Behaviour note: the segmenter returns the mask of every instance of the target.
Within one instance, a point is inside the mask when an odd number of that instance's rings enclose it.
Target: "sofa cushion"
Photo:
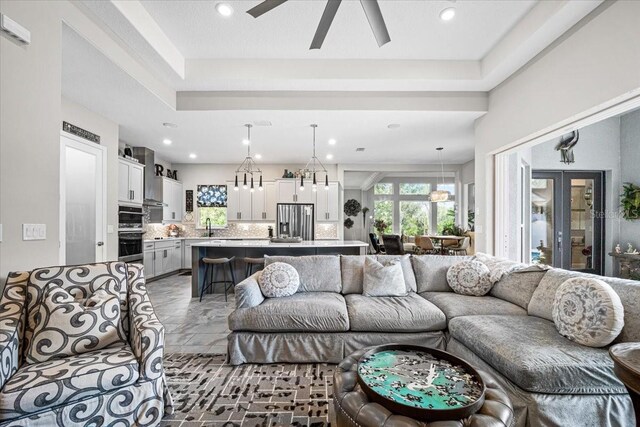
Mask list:
[[[449,322],[449,329],[451,336],[460,342],[499,372],[524,390],[535,393],[564,394],[600,394],[625,393],[625,388],[613,372],[613,362],[609,357],[606,349],[599,349],[583,346],[566,339],[558,333],[553,322],[534,316],[497,316],[471,316],[457,317]]]
[[[49,283],[45,289],[44,296],[37,313],[34,318],[34,326],[33,335],[25,356],[26,363],[37,363],[94,351],[110,346],[117,342],[125,344],[127,340],[121,325],[120,318],[119,283],[114,280],[110,280],[84,300],[76,301],[67,291],[54,283]]]
[[[281,332],[339,332],[349,330],[349,319],[344,298],[341,294],[331,292],[308,292],[298,293],[287,297],[267,299],[259,305],[254,307],[237,309],[228,316],[229,328],[234,331]]]
[[[528,314],[544,318],[553,321],[552,313],[553,303],[557,289],[566,280],[573,277],[587,277],[599,279],[610,285],[620,298],[624,308],[624,326],[620,334],[614,342],[640,342],[640,281],[628,280],[588,274],[558,269],[552,269],[547,271],[534,293],[528,306]]]
[[[460,262],[472,259],[471,257],[463,256],[422,255],[417,256],[413,255],[411,259],[415,274],[417,289],[418,293],[429,291],[434,292],[452,292],[452,289],[448,285],[446,276],[449,267]]]
[[[598,279],[579,277],[575,277],[564,282],[558,289],[556,293],[553,308],[553,321],[559,333],[571,340],[583,345],[593,347],[603,347],[609,345],[621,332],[623,325],[624,310],[620,298],[609,285]]]
[[[407,292],[416,292],[416,280],[412,266],[410,255],[341,255],[342,294],[363,294],[363,275],[365,259],[368,257],[377,261],[384,265],[388,265],[390,262],[399,261],[401,265]]]
[[[420,294],[424,298],[431,302],[441,310],[443,311],[449,321],[455,317],[475,315],[492,315],[496,314],[507,315],[527,315],[527,311],[516,305],[494,297],[486,296],[481,297],[462,295],[450,292],[425,292]]]
[[[258,277],[259,286],[261,291],[264,296],[269,298],[289,296],[295,294],[299,288],[300,282],[299,274],[294,267],[289,264],[280,262],[276,262],[270,264],[263,269]]]
[[[349,318],[350,328],[353,331],[384,332],[417,332],[438,331],[446,328],[446,319],[443,312],[431,303],[415,293],[410,293],[406,296],[394,297],[370,297],[353,294],[345,296]]]
[[[463,295],[478,296],[482,296],[488,293],[492,287],[492,283],[489,279],[489,270],[487,266],[479,261],[469,260],[454,265],[449,268],[447,272],[447,282],[454,292]]]
[[[494,284],[489,294],[490,295],[515,304],[526,310],[534,292],[546,272],[545,270],[533,269],[526,269],[512,272],[502,277],[498,282]]]
[[[373,297],[406,296],[407,292],[402,269],[399,261],[393,261],[386,265],[384,265],[370,257],[365,259],[363,286],[363,295]]]
[[[275,262],[283,262],[292,265],[298,273],[300,278],[300,286],[297,292],[333,292],[340,293],[342,289],[340,262],[340,257],[333,255],[314,255],[310,256],[265,256],[265,267]]]
[[[0,393],[0,419],[10,419],[41,411],[53,407],[64,405],[136,383],[139,377],[139,364],[129,346],[125,345],[103,349],[88,353],[22,366],[7,382]]]

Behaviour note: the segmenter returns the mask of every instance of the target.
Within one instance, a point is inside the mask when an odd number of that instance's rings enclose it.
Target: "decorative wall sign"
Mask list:
[[[177,170],[166,169],[166,173],[164,166],[163,166],[159,164],[155,164],[155,176],[165,177],[170,178],[176,180],[178,180],[177,174]]]
[[[62,130],[64,131],[82,138],[95,143],[100,144],[100,136],[79,127],[69,123],[63,120]]]
[[[227,207],[227,185],[197,185],[197,207]]]
[[[185,202],[186,212],[192,212],[193,210],[193,190],[186,190],[186,197]]]

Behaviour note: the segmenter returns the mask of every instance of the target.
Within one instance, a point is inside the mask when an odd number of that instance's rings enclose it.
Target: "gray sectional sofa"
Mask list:
[[[508,274],[495,284],[487,296],[477,297],[455,294],[447,284],[446,273],[449,267],[471,257],[424,256],[374,256],[382,262],[399,258],[409,294],[403,297],[367,297],[362,295],[364,256],[267,257],[266,264],[279,261],[293,265],[300,275],[301,287],[292,297],[268,299],[263,297],[257,281],[260,271],[236,286],[236,310],[229,315],[228,357],[231,364],[284,362],[289,363],[316,362],[337,363],[352,352],[366,346],[395,342],[410,343],[444,349],[493,374],[508,393],[513,403],[517,426],[635,426],[631,401],[623,385],[613,373],[613,364],[605,348],[586,347],[566,339],[557,332],[551,314],[555,291],[568,278],[585,274],[557,269],[545,271],[530,269]],[[625,311],[625,326],[615,342],[640,342],[640,282],[597,276],[613,287],[621,298]]]

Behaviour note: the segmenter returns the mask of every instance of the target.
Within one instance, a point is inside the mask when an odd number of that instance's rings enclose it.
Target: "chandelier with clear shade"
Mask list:
[[[316,132],[317,124],[311,124],[310,126],[313,130],[313,150],[311,159],[307,163],[304,169],[308,170],[311,164],[312,184],[312,191],[317,191],[317,172],[325,172],[325,190],[329,190],[328,175],[327,170],[322,163],[316,156]],[[300,190],[304,191],[304,173],[300,179]],[[318,166],[322,169],[317,168]]]
[[[436,189],[430,192],[429,199],[432,202],[444,202],[450,200],[450,192],[445,190],[440,190]],[[441,165],[442,183],[445,184],[444,172],[443,161],[442,163],[441,152],[444,148],[442,147],[435,148],[438,152]]]
[[[254,174],[260,174],[258,186],[259,191],[263,191],[262,176],[262,172],[253,159],[251,155],[251,132],[252,124],[246,124],[247,130],[247,139],[245,143],[247,144],[247,155],[245,159],[235,171],[235,181],[234,190],[239,191],[238,178],[238,174],[243,174],[243,189],[249,188],[251,192],[255,192],[254,185]]]

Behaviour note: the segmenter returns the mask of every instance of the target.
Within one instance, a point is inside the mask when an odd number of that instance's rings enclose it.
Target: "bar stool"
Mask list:
[[[264,266],[265,262],[264,258],[253,258],[245,257],[242,261],[244,262],[246,266],[245,271],[245,277],[247,277],[251,276],[254,272],[254,267],[257,267],[257,271],[259,270],[261,266]]]
[[[211,258],[203,257],[200,261],[206,265],[200,292],[200,300],[201,302],[205,292],[212,286],[215,291],[215,284],[221,283],[224,284],[224,289],[225,301],[227,301],[227,293],[229,289],[233,288],[236,284],[235,274],[233,268],[233,262],[235,257],[227,258]],[[218,271],[218,267],[222,267],[222,280],[216,280]],[[227,272],[226,268],[228,268],[230,275],[230,280],[227,279]],[[209,279],[209,283],[207,285],[207,278]]]

